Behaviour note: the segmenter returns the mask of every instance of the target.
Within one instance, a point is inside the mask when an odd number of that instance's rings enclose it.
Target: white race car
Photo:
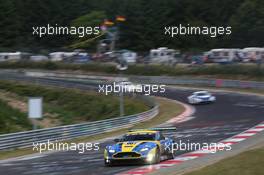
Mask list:
[[[196,91],[198,92],[194,92],[191,96],[188,97],[188,103],[193,104],[208,103],[214,102],[216,99],[217,98],[210,93],[206,91]]]

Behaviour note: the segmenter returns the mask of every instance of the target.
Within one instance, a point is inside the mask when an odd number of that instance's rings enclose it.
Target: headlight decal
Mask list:
[[[108,149],[109,153],[113,153],[117,152],[113,149],[109,149],[109,151]]]
[[[150,149],[149,147],[144,147],[146,148],[142,148],[140,151],[142,152],[151,150]]]
[[[156,144],[152,142],[143,142],[139,144],[132,150],[138,152],[143,152],[151,150],[152,148],[156,146]]]

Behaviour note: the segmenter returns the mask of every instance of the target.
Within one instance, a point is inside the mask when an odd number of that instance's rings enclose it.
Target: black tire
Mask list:
[[[174,154],[173,153],[169,153],[168,155],[168,159],[174,159]]]
[[[160,156],[160,151],[159,147],[155,148],[157,149],[157,152],[156,152],[154,164],[156,164],[160,163],[160,159],[161,155]]]
[[[172,150],[168,150],[167,155],[169,160],[170,159],[174,159],[175,156],[174,155],[173,151],[171,151],[175,149],[175,142],[173,139],[172,146]]]
[[[112,162],[110,161],[108,162],[107,163],[105,159],[104,162],[104,163],[106,167],[111,167],[112,166]]]

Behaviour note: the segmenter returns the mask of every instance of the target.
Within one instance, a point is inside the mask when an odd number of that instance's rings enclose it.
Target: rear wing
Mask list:
[[[176,129],[176,127],[157,127],[155,128],[141,129],[135,129],[129,130],[129,132],[142,131],[175,131]]]

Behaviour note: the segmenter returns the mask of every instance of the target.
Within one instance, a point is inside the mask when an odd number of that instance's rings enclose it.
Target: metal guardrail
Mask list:
[[[173,85],[187,85],[206,86],[214,87],[233,88],[245,88],[260,89],[264,89],[264,82],[250,81],[235,80],[219,79],[204,79],[196,78],[182,77],[178,77],[158,76],[130,76],[130,80],[133,81],[141,83],[147,83]]]
[[[85,136],[89,136],[93,135],[100,134],[123,128],[126,128],[138,123],[148,120],[154,117],[158,114],[159,110],[159,106],[155,105],[153,108],[148,111],[141,113],[133,115],[104,120],[79,124],[56,127],[51,128],[34,130],[30,131],[20,132],[0,135],[0,150],[33,146],[33,143],[44,143],[48,141],[59,141],[71,139],[80,137]]]
[[[260,89],[264,89],[264,82],[253,81],[233,80],[222,79],[198,78],[182,77],[160,76],[135,76],[131,75],[133,76],[128,76],[128,79],[140,83],[166,84],[169,85],[192,85],[207,86],[216,87],[237,88],[245,88]],[[107,76],[87,75],[83,75],[81,74],[77,75],[73,75],[69,73],[60,73],[54,72],[50,73],[39,71],[28,71],[24,70],[23,73],[26,75],[30,75],[36,73],[39,77],[54,78],[59,78],[57,79],[64,78],[73,78],[76,80],[87,80],[92,84],[96,84],[104,82],[110,82],[115,81],[120,78],[118,78],[114,76]],[[6,71],[10,73],[10,70]],[[14,71],[12,72],[16,72],[18,71]]]
[[[216,87],[237,88],[245,88],[260,89],[264,89],[264,82],[252,81],[234,80],[222,79],[198,78],[182,77],[160,76],[136,76],[130,75],[132,76],[128,76],[128,79],[135,82],[142,83],[164,84],[169,85],[192,85],[207,86]],[[64,73],[60,73],[54,72],[50,73],[39,71],[29,71],[23,70],[25,71],[21,71],[25,80],[25,75],[30,79],[39,77],[41,81],[45,81],[45,77],[49,79],[49,84],[53,84],[51,82],[52,79],[56,80],[65,79],[65,78],[69,79],[73,78],[72,82],[76,81],[80,82],[80,80],[84,80],[88,83],[93,84],[99,84],[105,82],[110,83],[119,79],[121,79],[114,76],[101,76],[76,74]],[[6,74],[0,75],[0,79],[11,79],[10,73],[14,73],[15,77],[20,72],[16,70],[7,70],[3,72],[8,74],[4,77],[2,76]]]

